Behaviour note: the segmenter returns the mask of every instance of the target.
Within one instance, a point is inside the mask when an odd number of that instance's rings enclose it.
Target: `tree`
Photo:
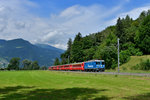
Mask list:
[[[22,61],[23,65],[23,69],[26,70],[36,70],[40,69],[40,66],[39,66],[37,61],[33,61],[33,62],[29,60],[26,59]]]
[[[146,15],[146,11],[145,11],[141,12],[141,13],[138,19],[139,19],[139,23],[140,22],[145,18],[147,14]]]
[[[118,38],[120,38],[120,46],[121,50],[125,50],[125,47],[124,49],[122,45],[125,43],[130,42],[128,41],[133,40],[133,35],[134,37],[135,32],[131,31],[134,29],[131,29],[131,26],[133,21],[128,15],[124,18],[126,19],[122,18],[124,19],[118,18],[116,26],[116,32],[115,33]],[[133,26],[132,28],[134,28]]]
[[[74,41],[72,45],[72,49],[71,53],[72,57],[71,55],[71,61],[74,62],[80,62],[84,61],[83,55],[84,56],[83,52],[82,41],[82,37],[81,33],[78,33],[76,36]]]
[[[122,44],[126,41],[125,34],[125,30],[123,22],[124,19],[121,20],[121,18],[118,18],[116,26],[116,32],[115,33],[118,38],[120,38],[120,44]]]
[[[71,54],[72,43],[72,39],[70,37],[67,44],[67,50],[69,57]]]
[[[59,59],[56,57],[54,64],[55,65],[60,65]]]
[[[40,66],[39,66],[37,61],[33,61],[35,62],[32,62],[32,66],[33,70],[39,70],[40,68]]]
[[[32,70],[32,61],[26,59],[22,61],[24,71],[25,70]]]
[[[61,64],[67,64],[67,58],[68,56],[66,52],[62,54],[61,55]],[[56,59],[55,60],[56,62]],[[54,64],[55,66],[55,63]]]
[[[80,32],[76,35],[74,42],[75,41],[80,41],[82,38],[82,36]]]
[[[117,37],[121,38],[124,33],[124,29],[123,22],[120,17],[119,17],[117,21],[116,28],[116,32],[115,32],[117,36]]]
[[[43,70],[47,70],[47,67],[45,66],[43,66],[39,69]]]
[[[67,60],[69,57],[69,60],[71,56],[72,44],[72,39],[70,37],[67,44],[67,50],[62,54],[61,55],[61,63],[63,64],[67,64]]]
[[[92,60],[95,52],[95,48],[89,48],[91,49],[87,49],[83,51],[84,55],[84,61]]]
[[[8,68],[6,69],[11,70],[19,70],[20,58],[16,57],[15,57],[11,59],[8,65]]]
[[[79,55],[83,55],[82,48],[82,41],[81,43],[82,39],[82,36],[80,32],[76,35],[76,36],[73,43],[72,44],[72,40],[70,39],[69,39],[67,44],[68,46],[67,45],[67,49],[62,55],[61,53],[61,64],[66,64],[68,63],[68,57],[69,59],[69,63],[72,62],[84,61],[83,60],[83,58],[81,61],[81,57],[77,56]],[[59,62],[58,64],[58,60],[60,59],[55,59],[55,61],[54,65],[56,65],[60,64]],[[79,59],[76,58],[79,57]],[[82,54],[79,54],[80,53]]]
[[[124,26],[125,28],[129,28],[131,26],[132,20],[129,16],[130,15],[127,15],[124,20]]]
[[[95,59],[98,59],[105,60],[106,69],[111,69],[109,68],[115,69],[113,68],[117,67],[117,48],[116,47],[112,45],[110,46],[106,46],[100,45],[97,50],[94,56]]]
[[[82,48],[84,49],[88,49],[96,45],[96,39],[95,34],[90,34],[90,35],[82,38]]]
[[[67,44],[68,44],[67,53],[67,57],[70,61],[71,54],[72,44],[72,39],[70,38]],[[68,63],[69,63],[69,62],[68,61]]]
[[[115,34],[114,33],[110,33],[105,40],[106,44],[106,46],[115,45],[117,45],[117,38]]]
[[[147,11],[147,16],[150,15],[150,10]]]
[[[144,20],[141,25],[137,33],[135,38],[136,44],[144,54],[150,54],[150,15],[148,15]]]

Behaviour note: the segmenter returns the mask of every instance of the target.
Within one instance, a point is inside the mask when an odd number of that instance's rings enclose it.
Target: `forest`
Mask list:
[[[117,21],[116,25],[107,27],[106,29],[100,32],[94,33],[92,33],[84,37],[82,37],[82,35],[80,32],[76,35],[74,40],[72,41],[71,37],[68,41],[67,45],[67,49],[62,55],[61,53],[61,58],[60,62],[58,58],[55,59],[54,65],[65,64],[70,63],[81,62],[90,60],[95,59],[101,59],[105,60],[106,68],[109,69],[115,69],[116,66],[117,68],[117,38],[121,39],[120,40],[120,65],[127,62],[130,58],[130,56],[139,56],[146,55],[150,54],[150,10],[141,12],[138,18],[134,20],[128,15],[124,18],[118,18]]]

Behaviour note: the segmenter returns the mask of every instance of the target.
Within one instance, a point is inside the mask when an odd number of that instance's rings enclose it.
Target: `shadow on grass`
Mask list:
[[[103,96],[93,99],[96,100],[110,100],[114,97],[108,97],[104,95],[101,95]]]
[[[124,97],[124,99],[129,100],[150,100],[150,93],[145,93],[147,94],[136,95],[134,96]]]
[[[23,86],[13,86],[15,87],[10,87],[0,88],[0,94],[7,94],[11,92],[16,92],[18,90],[22,89],[26,89],[35,88],[32,86],[33,87]]]
[[[32,87],[26,87],[18,86],[16,87],[8,87],[1,89],[0,88],[0,93],[4,94],[4,95],[0,96],[1,100],[77,100],[75,99],[81,100],[94,99],[93,97],[95,97],[94,95],[101,92],[106,91],[107,91],[106,89],[96,90],[97,89],[87,88],[74,88],[58,89],[35,89],[34,86],[32,90]],[[109,100],[109,98],[105,96],[103,96],[99,98],[95,98],[95,99],[96,100]],[[29,90],[18,92],[16,91],[20,89],[29,89]]]

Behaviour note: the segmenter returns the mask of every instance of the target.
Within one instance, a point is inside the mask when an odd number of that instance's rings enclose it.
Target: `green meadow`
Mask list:
[[[45,71],[1,71],[0,74],[0,100],[150,100],[150,77],[127,76],[115,75],[105,75],[89,73],[75,73],[67,72]]]

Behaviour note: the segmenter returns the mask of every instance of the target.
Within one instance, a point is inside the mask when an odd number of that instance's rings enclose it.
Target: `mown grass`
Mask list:
[[[141,100],[150,100],[150,77],[142,77],[130,76],[108,75],[104,75],[89,73],[76,73],[66,72],[46,71],[1,71],[0,74],[0,100],[89,100]]]

